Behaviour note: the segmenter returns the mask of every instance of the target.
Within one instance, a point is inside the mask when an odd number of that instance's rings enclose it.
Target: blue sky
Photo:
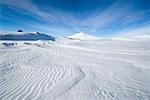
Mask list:
[[[72,34],[78,32],[83,32],[98,36],[113,36],[117,34],[121,34],[128,33],[132,34],[133,30],[135,35],[136,33],[134,32],[141,32],[141,34],[150,34],[149,32],[150,24],[150,0],[0,0],[0,24],[1,22],[0,31],[15,31],[19,29],[21,29],[28,32],[35,31],[43,32],[44,33],[48,33],[55,36],[62,35],[67,35]]]

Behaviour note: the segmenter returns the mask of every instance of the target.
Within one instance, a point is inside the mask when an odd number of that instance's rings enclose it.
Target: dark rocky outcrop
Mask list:
[[[17,32],[24,32],[22,30],[18,30]]]

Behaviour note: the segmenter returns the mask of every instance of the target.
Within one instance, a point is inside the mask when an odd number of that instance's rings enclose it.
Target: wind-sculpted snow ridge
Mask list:
[[[70,68],[66,66],[64,67],[63,65],[47,64],[48,63],[48,59],[45,63],[41,62],[40,62],[38,66],[35,62],[37,62],[38,63],[41,59],[42,56],[37,53],[35,55],[31,53],[29,53],[28,57],[26,56],[25,58],[20,56],[19,54],[17,58],[17,52],[19,52],[23,54],[30,52],[29,49],[25,49],[22,51],[23,50],[20,51],[10,50],[11,53],[15,53],[14,57],[10,54],[8,59],[6,63],[4,62],[6,64],[1,64],[1,72],[0,91],[0,99],[3,100],[10,100],[8,99],[15,100],[21,100],[26,99],[24,100],[34,99],[38,97],[40,95],[44,93],[53,89],[56,85],[60,83],[64,80],[70,77],[71,73],[71,68]],[[5,56],[5,54],[4,54],[1,56]],[[33,56],[29,56],[30,54]]]
[[[150,100],[150,63],[150,48],[149,44],[150,40],[143,41],[143,40],[136,41],[108,40],[104,40],[84,41],[62,38],[55,41],[0,41],[0,100]]]
[[[56,39],[53,37],[45,34],[37,33],[32,33],[18,32],[13,32],[9,33],[1,33],[0,36],[0,40],[7,40],[22,41],[28,41],[43,40],[50,40],[54,41]]]
[[[73,72],[71,78],[66,80],[54,88],[53,90],[46,93],[45,93],[37,98],[37,100],[44,100],[49,99],[54,100],[61,95],[62,95],[66,92],[70,90],[76,85],[83,79],[85,75],[83,71],[78,67],[75,67],[74,70],[74,74]]]

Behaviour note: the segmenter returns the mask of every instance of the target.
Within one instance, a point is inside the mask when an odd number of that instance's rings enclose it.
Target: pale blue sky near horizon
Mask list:
[[[68,35],[79,32],[83,32],[98,36],[102,36],[106,37],[113,36],[120,33],[121,34],[127,32],[131,34],[133,33],[129,32],[135,30],[134,32],[138,31],[142,33],[147,32],[149,32],[150,20],[150,0],[0,0],[0,30],[1,32],[8,31],[16,31],[19,29],[21,29],[26,32],[40,32],[50,34],[55,36],[64,35]]]

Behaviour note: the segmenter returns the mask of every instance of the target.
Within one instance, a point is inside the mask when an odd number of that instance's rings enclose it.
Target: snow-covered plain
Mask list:
[[[57,38],[56,41],[0,41],[0,100],[150,100],[150,44],[149,46],[150,40],[146,39],[146,40],[143,39],[138,41],[136,40],[131,41],[118,39],[86,40],[74,40],[66,38]]]

